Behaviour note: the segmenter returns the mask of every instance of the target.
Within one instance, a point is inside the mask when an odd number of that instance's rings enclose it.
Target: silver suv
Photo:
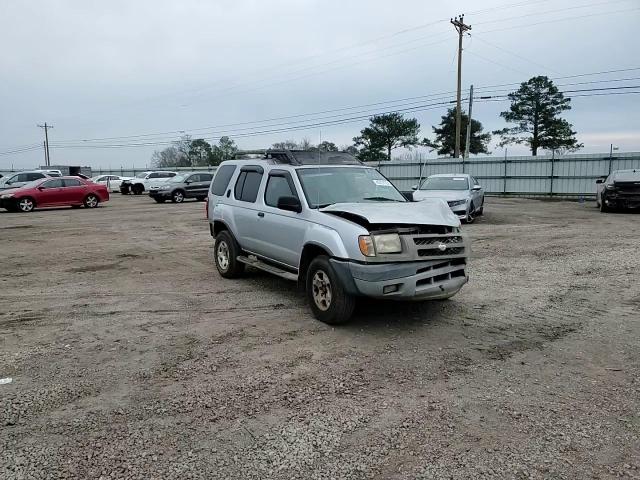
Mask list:
[[[284,151],[268,151],[265,159],[224,161],[217,171],[209,192],[207,209],[211,235],[215,238],[214,257],[217,269],[224,278],[238,277],[247,265],[296,281],[305,288],[312,311],[317,319],[330,324],[342,323],[349,319],[358,296],[388,299],[419,300],[448,298],[457,293],[468,280],[466,268],[469,245],[460,230],[460,221],[443,199],[427,199],[418,203],[408,202],[398,190],[374,168],[366,167],[349,155],[341,152]]]
[[[12,189],[21,187],[31,182],[42,178],[51,177],[60,177],[61,175],[58,170],[35,170],[31,171],[25,171],[12,174],[8,174],[0,180],[0,190]]]

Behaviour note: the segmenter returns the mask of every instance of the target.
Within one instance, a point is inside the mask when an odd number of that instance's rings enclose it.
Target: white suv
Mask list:
[[[122,181],[120,185],[120,192],[123,194],[133,193],[135,195],[139,195],[149,190],[150,186],[167,181],[168,179],[177,175],[177,172],[167,171],[146,171],[138,174],[134,177],[130,179]]]
[[[12,174],[8,174],[0,180],[0,190],[3,190],[21,187],[32,181],[47,177],[62,176],[54,171],[33,170],[35,171],[25,171]]]

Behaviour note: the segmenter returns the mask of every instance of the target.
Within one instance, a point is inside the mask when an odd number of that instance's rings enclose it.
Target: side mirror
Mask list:
[[[37,190],[42,191],[46,188],[42,186],[38,186],[37,189]]]
[[[411,188],[411,190],[415,191],[418,190],[418,185],[412,185]]]
[[[595,183],[597,184],[601,184],[605,182],[606,179],[602,178],[598,178]]]
[[[472,190],[477,191],[481,190],[483,188],[479,185],[474,185],[474,188],[473,186]]]
[[[191,180],[187,180],[184,182],[186,185],[190,185],[188,184],[192,183]]]
[[[277,204],[277,208],[283,210],[299,213],[302,211],[302,206],[300,200],[296,197],[288,196],[279,197]]]

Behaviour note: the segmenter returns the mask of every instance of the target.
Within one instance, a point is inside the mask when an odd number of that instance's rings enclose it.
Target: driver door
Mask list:
[[[37,206],[53,206],[58,205],[63,202],[64,195],[63,190],[63,180],[58,178],[59,179],[54,179],[48,180],[40,184],[37,188],[38,192],[35,199]]]
[[[308,223],[302,218],[300,213],[284,210],[277,208],[278,198],[283,197],[293,197],[300,198],[290,173],[284,170],[270,170],[265,187],[262,210],[262,216],[258,216],[258,226],[260,234],[256,239],[256,252],[285,265],[295,268],[299,266],[300,257],[303,247],[306,229]]]

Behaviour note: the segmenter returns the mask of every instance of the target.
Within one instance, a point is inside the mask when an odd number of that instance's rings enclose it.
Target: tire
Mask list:
[[[611,211],[611,209],[610,208],[606,206],[604,199],[604,198],[601,197],[599,204],[600,212],[603,213],[607,213]]]
[[[86,209],[87,208],[95,208],[99,205],[100,201],[98,196],[94,194],[88,194],[84,199],[83,203]]]
[[[467,224],[469,224],[473,223],[475,219],[474,214],[474,207],[473,203],[471,203],[466,215],[464,222]]]
[[[182,190],[177,190],[172,193],[171,199],[173,203],[181,203],[183,202],[185,198],[185,194]]]
[[[482,216],[484,212],[483,210],[484,208],[484,199],[483,197],[481,206],[476,213],[476,216]]]
[[[328,257],[324,255],[320,255],[312,260],[307,271],[306,280],[306,290],[308,301],[315,318],[325,323],[332,325],[337,325],[345,323],[350,319],[355,307],[355,298],[347,293],[335,271],[329,261]]]
[[[34,210],[35,206],[35,201],[30,197],[25,197],[18,199],[16,203],[17,211],[21,212],[22,213],[28,213]]]
[[[154,199],[157,203],[161,204],[166,202],[166,199],[164,198],[154,198]]]
[[[214,260],[218,271],[223,278],[238,278],[244,271],[245,265],[237,260],[237,256],[241,253],[240,247],[232,236],[228,231],[224,230],[216,235],[214,246]]]
[[[141,195],[144,191],[144,186],[139,184],[134,184],[131,189],[134,195]]]

